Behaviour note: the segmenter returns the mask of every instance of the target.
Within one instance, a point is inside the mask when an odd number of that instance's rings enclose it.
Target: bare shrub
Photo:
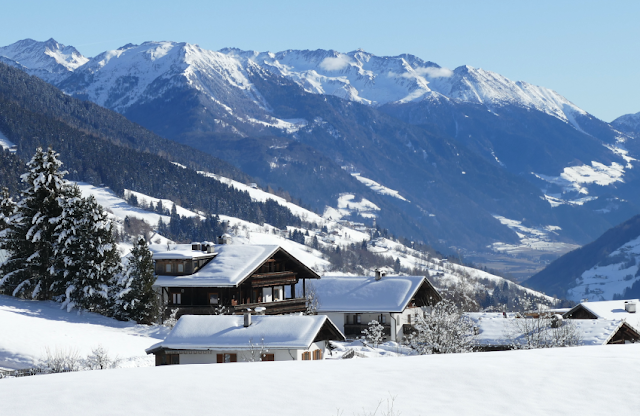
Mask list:
[[[47,347],[45,350],[45,357],[38,366],[41,371],[45,373],[59,373],[76,371],[80,371],[82,368],[82,360],[76,350],[68,349],[69,350],[64,349],[52,351]]]
[[[118,356],[112,358],[107,351],[102,345],[93,348],[91,353],[88,355],[84,361],[85,367],[90,370],[100,370],[107,369],[116,368],[121,364],[121,360]]]

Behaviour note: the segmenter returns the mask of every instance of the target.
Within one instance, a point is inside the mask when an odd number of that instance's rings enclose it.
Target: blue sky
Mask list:
[[[180,1],[112,0],[107,2],[22,0],[4,4],[1,18],[0,45],[4,46],[25,38],[40,40],[53,38],[61,43],[74,46],[86,56],[93,56],[105,50],[117,48],[127,43],[141,43],[148,40],[186,41],[213,50],[230,47],[263,51],[278,51],[286,49],[333,49],[344,52],[360,48],[377,55],[392,55],[410,53],[452,69],[464,64],[497,72],[513,80],[521,80],[554,89],[585,110],[608,122],[623,114],[640,112],[640,77],[638,71],[640,56],[640,2],[636,1],[490,1],[376,1],[234,0],[218,1],[184,0]]]

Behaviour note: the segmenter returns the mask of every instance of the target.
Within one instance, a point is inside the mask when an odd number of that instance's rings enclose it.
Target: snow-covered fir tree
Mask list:
[[[56,272],[55,225],[52,220],[58,218],[62,213],[60,202],[69,191],[63,178],[66,173],[61,170],[61,163],[56,152],[51,149],[45,152],[39,147],[32,159],[27,164],[28,172],[20,176],[26,187],[16,207],[16,213],[8,219],[9,225],[0,240],[0,247],[10,252],[10,257],[3,266],[4,277],[0,281],[0,286],[4,292],[16,296],[38,299],[50,299],[57,294],[52,291],[52,285],[56,278]]]
[[[127,258],[128,262],[124,272],[121,276],[115,290],[116,290],[113,313],[116,318],[124,320],[134,320],[140,323],[152,323],[156,317],[158,309],[158,295],[152,287],[156,279],[154,273],[152,255],[144,238],[140,237],[134,244],[130,254]]]
[[[384,326],[380,324],[377,320],[373,320],[368,323],[368,327],[361,331],[363,335],[363,341],[371,345],[376,348],[384,341]]]
[[[1,238],[3,230],[7,229],[9,225],[10,219],[16,212],[16,204],[11,197],[7,188],[3,187],[0,191],[0,238]]]
[[[98,204],[93,196],[82,198],[79,188],[74,185],[71,189],[70,194],[60,198],[59,202],[63,210],[60,216],[52,221],[56,224],[56,248],[58,277],[53,285],[55,293],[63,293],[61,300],[69,310],[74,307],[107,314],[111,307],[109,288],[115,284],[116,277],[121,271],[120,259],[115,241],[112,224],[103,208]]]
[[[462,313],[455,303],[445,299],[436,304],[431,310],[424,313],[424,315],[416,314],[414,318],[414,332],[408,336],[407,343],[420,354],[435,354],[473,352],[475,334],[471,320]]]

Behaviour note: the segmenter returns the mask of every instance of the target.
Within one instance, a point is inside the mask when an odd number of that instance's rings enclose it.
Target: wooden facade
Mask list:
[[[569,319],[599,319],[596,315],[584,307],[580,304],[575,307],[564,315],[564,318]]]

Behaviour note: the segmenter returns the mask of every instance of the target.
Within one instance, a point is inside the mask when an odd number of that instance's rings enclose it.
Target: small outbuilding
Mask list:
[[[528,325],[519,325],[517,321],[526,320],[535,320],[539,318],[527,317],[519,317],[513,313],[467,313],[464,315],[471,319],[474,325],[476,348],[481,351],[500,351],[514,349],[520,344],[526,345],[527,337],[518,331]],[[557,326],[566,325],[574,325],[575,333],[583,346],[590,346],[612,344],[620,344],[640,342],[640,333],[623,320],[609,320],[605,319],[591,320],[577,320],[565,323],[561,318],[555,321]],[[527,327],[536,328],[534,324]],[[554,328],[543,328],[548,331]]]
[[[328,341],[344,341],[345,337],[327,316],[319,315],[282,315],[278,316],[252,315],[248,313],[244,315],[185,315],[180,318],[165,340],[148,348],[145,352],[156,355],[156,365],[181,364],[203,364],[251,361],[323,360],[327,351]]]
[[[640,304],[640,300],[636,299],[631,299],[627,300],[598,301],[590,302],[582,302],[563,314],[564,319],[580,320],[591,319],[624,320],[630,325],[634,327],[636,331],[640,331],[640,313],[637,312],[637,309]]]

